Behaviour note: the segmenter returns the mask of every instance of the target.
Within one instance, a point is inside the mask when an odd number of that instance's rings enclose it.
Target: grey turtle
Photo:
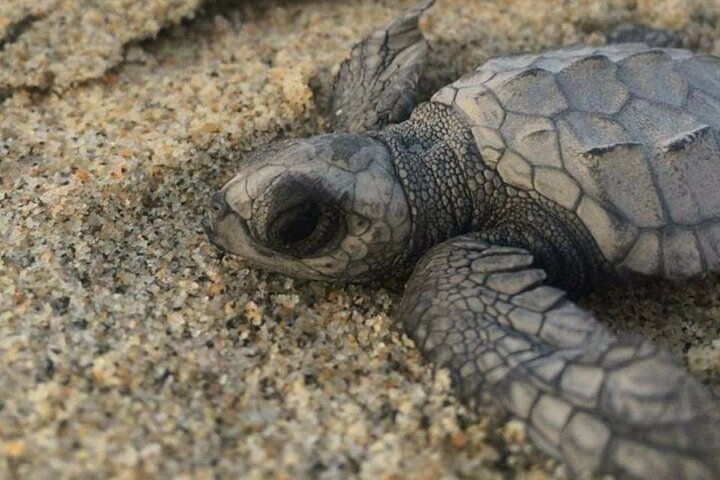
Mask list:
[[[260,266],[300,277],[365,282],[385,277],[410,275],[401,306],[404,327],[428,360],[449,369],[459,396],[468,402],[487,395],[526,424],[535,444],[565,462],[572,474],[607,473],[619,478],[720,479],[720,417],[717,401],[666,352],[644,339],[610,332],[570,299],[607,282],[627,282],[650,277],[683,279],[720,271],[720,58],[674,49],[626,43],[595,48],[565,48],[538,54],[493,59],[416,106],[415,91],[427,50],[417,19],[433,3],[429,0],[356,44],[337,76],[334,93],[333,134],[277,142],[256,151],[238,175],[213,196],[205,228],[211,242]]]

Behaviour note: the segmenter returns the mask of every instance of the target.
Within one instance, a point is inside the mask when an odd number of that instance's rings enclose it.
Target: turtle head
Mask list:
[[[304,139],[280,141],[257,150],[240,172],[212,197],[209,215],[204,226],[210,241],[223,250],[243,257],[256,265],[295,276],[315,279],[364,281],[391,275],[406,254],[410,237],[411,225],[408,202],[396,174],[390,152],[382,143],[366,136],[340,133],[335,133]]]

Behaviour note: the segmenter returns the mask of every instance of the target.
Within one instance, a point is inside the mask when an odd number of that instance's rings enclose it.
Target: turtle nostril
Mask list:
[[[214,214],[218,217],[223,216],[229,212],[229,207],[225,199],[225,193],[222,191],[218,191],[212,195],[211,200],[211,208]]]

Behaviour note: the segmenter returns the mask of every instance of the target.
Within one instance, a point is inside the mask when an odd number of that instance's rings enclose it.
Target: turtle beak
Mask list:
[[[211,243],[213,243],[213,238],[215,234],[214,227],[211,220],[207,216],[202,218],[201,222],[201,226],[206,236]]]
[[[225,193],[222,191],[218,191],[211,196],[210,207],[207,215],[202,219],[201,224],[204,232],[210,243],[223,250],[223,248],[218,241],[215,225],[227,215],[229,214],[231,210],[225,199]]]

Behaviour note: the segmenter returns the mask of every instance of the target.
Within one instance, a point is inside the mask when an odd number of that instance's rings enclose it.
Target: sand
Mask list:
[[[397,283],[359,287],[296,280],[254,269],[237,258],[221,255],[204,240],[199,224],[209,195],[231,177],[250,149],[274,138],[322,133],[334,73],[354,42],[414,2],[251,1],[131,0],[4,0],[0,5],[0,372],[0,479],[153,478],[428,478],[563,478],[563,468],[527,443],[522,427],[485,405],[472,412],[455,400],[445,371],[434,372],[399,329],[396,307],[402,291]],[[421,84],[424,97],[491,56],[579,42],[600,43],[606,30],[628,20],[677,29],[686,47],[720,54],[720,1],[645,0],[485,1],[440,0],[421,22],[432,46],[429,69]],[[668,346],[714,391],[720,394],[720,282],[707,280],[690,285],[654,284],[599,293],[582,301],[613,328],[639,332]]]

